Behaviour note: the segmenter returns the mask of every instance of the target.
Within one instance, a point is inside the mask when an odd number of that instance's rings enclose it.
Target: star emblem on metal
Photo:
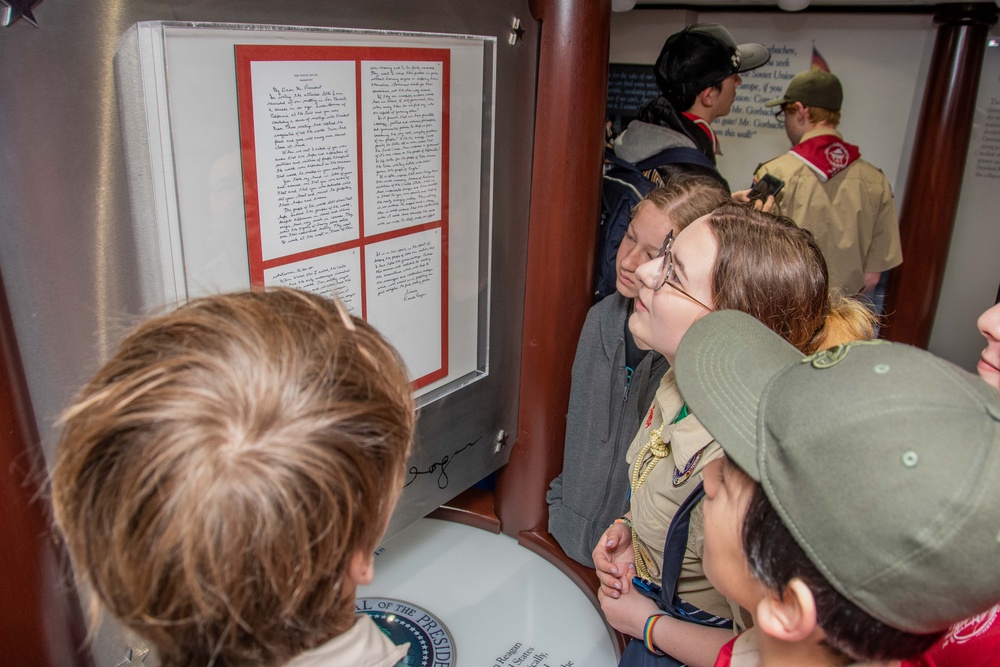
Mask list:
[[[33,14],[33,8],[42,1],[40,0],[0,0],[7,8],[5,19],[3,23],[3,27],[8,27],[18,19],[22,17],[36,27],[39,26]]]

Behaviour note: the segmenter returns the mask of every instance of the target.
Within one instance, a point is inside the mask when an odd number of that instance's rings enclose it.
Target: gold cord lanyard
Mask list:
[[[647,442],[639,452],[631,471],[631,478],[630,482],[631,492],[630,496],[634,498],[637,490],[645,482],[660,459],[667,457],[670,453],[670,444],[662,440],[661,436],[666,423],[651,431]],[[637,538],[636,529],[633,522],[631,529],[637,575],[647,580],[650,578],[645,556]],[[685,403],[670,424],[675,425],[689,414],[686,404]],[[651,455],[648,461],[645,460],[647,453]]]

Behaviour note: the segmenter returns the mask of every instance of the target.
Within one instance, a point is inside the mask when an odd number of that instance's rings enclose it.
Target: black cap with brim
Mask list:
[[[738,45],[724,26],[712,23],[692,24],[667,39],[655,64],[654,70],[658,86],[667,96],[676,95],[683,97],[695,94],[710,86],[716,85],[732,74],[747,72],[766,64],[770,58],[770,51],[762,44],[750,43]]]
[[[736,73],[742,73],[756,69],[766,64],[770,59],[770,53],[766,46],[756,43],[741,44],[737,47],[741,58],[741,64]]]

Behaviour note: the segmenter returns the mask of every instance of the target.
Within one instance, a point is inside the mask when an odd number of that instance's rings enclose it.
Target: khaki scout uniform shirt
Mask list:
[[[352,628],[322,645],[299,655],[284,666],[287,667],[392,667],[406,657],[409,644],[396,645],[385,635],[367,614],[359,614]]]
[[[637,539],[652,580],[659,584],[662,577],[663,549],[670,522],[680,505],[702,479],[702,470],[706,464],[723,456],[721,447],[693,415],[689,415],[675,425],[670,424],[684,404],[675,382],[674,372],[671,368],[662,379],[653,403],[627,453],[627,460],[632,471],[637,456],[649,439],[650,432],[666,422],[660,438],[670,444],[670,453],[659,461],[643,484],[633,491],[631,498],[631,515]],[[704,536],[702,507],[700,503],[691,513],[688,542],[677,590],[679,597],[703,610],[723,618],[734,619],[734,611],[725,597],[713,588],[704,574],[702,566]],[[686,466],[701,451],[701,456],[685,480],[675,485],[675,472],[682,477]],[[644,462],[653,456],[647,453]]]
[[[896,212],[889,183],[880,170],[859,158],[824,183],[802,159],[789,152],[759,166],[755,174],[756,180],[768,172],[784,181],[785,186],[777,198],[778,206],[774,212],[790,217],[797,225],[811,231],[828,264],[830,288],[839,287],[847,297],[856,294],[864,287],[864,273],[882,272],[903,263]],[[840,136],[835,130],[822,128],[804,134],[801,142],[825,134]]]

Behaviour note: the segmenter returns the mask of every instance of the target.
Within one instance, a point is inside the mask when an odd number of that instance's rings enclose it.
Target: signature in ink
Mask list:
[[[416,289],[408,289],[404,294],[403,302],[405,302],[420,298],[425,298],[426,294]]]
[[[440,461],[432,464],[425,470],[419,470],[416,466],[412,466],[407,470],[410,477],[403,488],[410,486],[420,475],[429,475],[438,472],[437,483],[438,488],[442,490],[448,487],[450,482],[446,472],[448,467],[455,458],[464,451],[476,445],[484,436],[480,436],[475,440],[466,444],[461,448],[449,455],[445,455]]]

